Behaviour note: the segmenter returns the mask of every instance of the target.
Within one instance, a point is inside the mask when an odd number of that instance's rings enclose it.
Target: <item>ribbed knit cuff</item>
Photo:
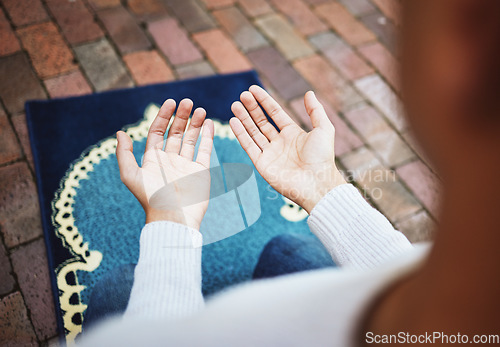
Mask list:
[[[140,239],[140,256],[146,259],[173,255],[169,252],[166,252],[167,249],[171,249],[175,251],[182,249],[187,249],[188,250],[202,247],[202,236],[199,231],[182,224],[168,221],[159,221],[146,224],[143,228]],[[192,254],[188,252],[187,254]]]
[[[140,239],[140,254],[138,263],[135,270],[134,283],[125,316],[147,318],[180,318],[191,314],[203,307],[203,297],[201,293],[201,256],[202,236],[199,231],[177,223],[164,221],[149,223],[143,228]]]
[[[330,191],[313,209],[308,219],[308,224],[311,230],[321,241],[337,264],[341,266],[348,266],[360,269],[372,268],[412,248],[411,244],[403,234],[393,228],[389,221],[379,212],[368,204],[357,189],[352,184],[343,184]]]

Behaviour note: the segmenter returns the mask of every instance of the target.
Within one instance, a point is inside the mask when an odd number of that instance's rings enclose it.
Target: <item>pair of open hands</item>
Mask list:
[[[132,151],[132,139],[122,131],[117,132],[118,143],[116,152],[122,181],[140,202],[146,213],[146,223],[162,220],[177,222],[198,229],[207,209],[210,195],[210,157],[213,145],[214,125],[210,119],[205,119],[207,113],[201,108],[196,109],[186,130],[193,103],[190,99],[183,99],[177,108],[174,100],[168,99],[162,106],[149,131],[142,167],[138,166]],[[240,96],[241,101],[234,102],[231,108],[235,116],[230,121],[231,129],[261,175],[273,188],[305,209],[308,213],[328,191],[345,182],[334,163],[334,141],[335,129],[313,92],[307,92],[303,98],[314,129],[307,133],[298,126],[271,96],[259,86],[252,86]],[[279,129],[279,131],[268,121],[262,109],[266,111]],[[169,129],[165,146],[164,135],[175,111],[175,117]],[[195,148],[200,132],[202,133],[196,159],[194,158]],[[185,201],[193,201],[188,205]]]

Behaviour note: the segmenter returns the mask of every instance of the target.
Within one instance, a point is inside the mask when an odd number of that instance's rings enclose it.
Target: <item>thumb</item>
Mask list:
[[[126,133],[122,131],[117,131],[117,142],[116,154],[120,172],[120,175],[122,182],[126,183],[134,172],[139,168],[135,158],[133,154],[133,144],[131,139]]]
[[[332,128],[333,126],[326,113],[324,108],[317,98],[313,91],[308,91],[304,97],[304,102],[306,110],[311,119],[312,126],[315,128],[319,127],[325,129]]]

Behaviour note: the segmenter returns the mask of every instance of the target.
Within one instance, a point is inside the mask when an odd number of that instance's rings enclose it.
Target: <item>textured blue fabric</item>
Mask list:
[[[336,266],[330,255],[320,241],[313,235],[289,233],[276,236],[268,242],[261,254],[253,273],[253,278],[258,279],[275,277],[281,275],[294,273],[304,271]]]
[[[253,272],[253,279],[269,278],[304,271],[336,266],[329,254],[318,239],[312,235],[305,235],[292,233],[275,236],[265,246],[260,256],[257,264]],[[84,326],[84,331],[100,320],[113,315],[123,313],[127,306],[133,283],[135,264],[126,264],[108,271],[95,285],[90,296],[89,305],[85,315]]]
[[[85,313],[85,318],[83,322],[84,329],[87,329],[98,321],[114,315],[123,313],[127,307],[134,279],[134,272],[136,264],[124,264],[110,271],[102,276],[93,288],[89,301],[88,308]]]

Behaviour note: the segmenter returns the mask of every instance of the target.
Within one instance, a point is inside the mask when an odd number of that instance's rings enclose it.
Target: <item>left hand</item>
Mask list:
[[[214,126],[211,120],[205,120],[206,113],[204,109],[198,107],[194,112],[189,127],[185,130],[193,105],[191,99],[185,99],[181,101],[167,136],[167,142],[163,151],[164,135],[176,108],[176,102],[170,98],[163,104],[149,130],[142,167],[139,167],[133,154],[133,144],[129,136],[123,130],[117,133],[118,143],[116,153],[120,171],[121,180],[140,202],[146,213],[146,223],[164,220],[180,223],[199,230],[200,224],[207,210],[210,192],[210,158],[213,144]],[[203,131],[196,160],[193,160],[196,142],[203,124]]]
[[[309,132],[302,130],[271,96],[259,86],[251,86],[248,91],[243,92],[240,97],[241,101],[233,103],[232,110],[236,117],[230,118],[230,125],[239,142],[248,155],[263,178],[278,192],[301,206],[309,213],[325,194],[337,186],[346,183],[336,166],[334,160],[334,140],[335,130],[323,107],[317,99],[313,92],[306,93],[304,97],[305,108],[311,119],[313,129]],[[268,121],[263,111],[264,109],[279,129],[279,131]]]

